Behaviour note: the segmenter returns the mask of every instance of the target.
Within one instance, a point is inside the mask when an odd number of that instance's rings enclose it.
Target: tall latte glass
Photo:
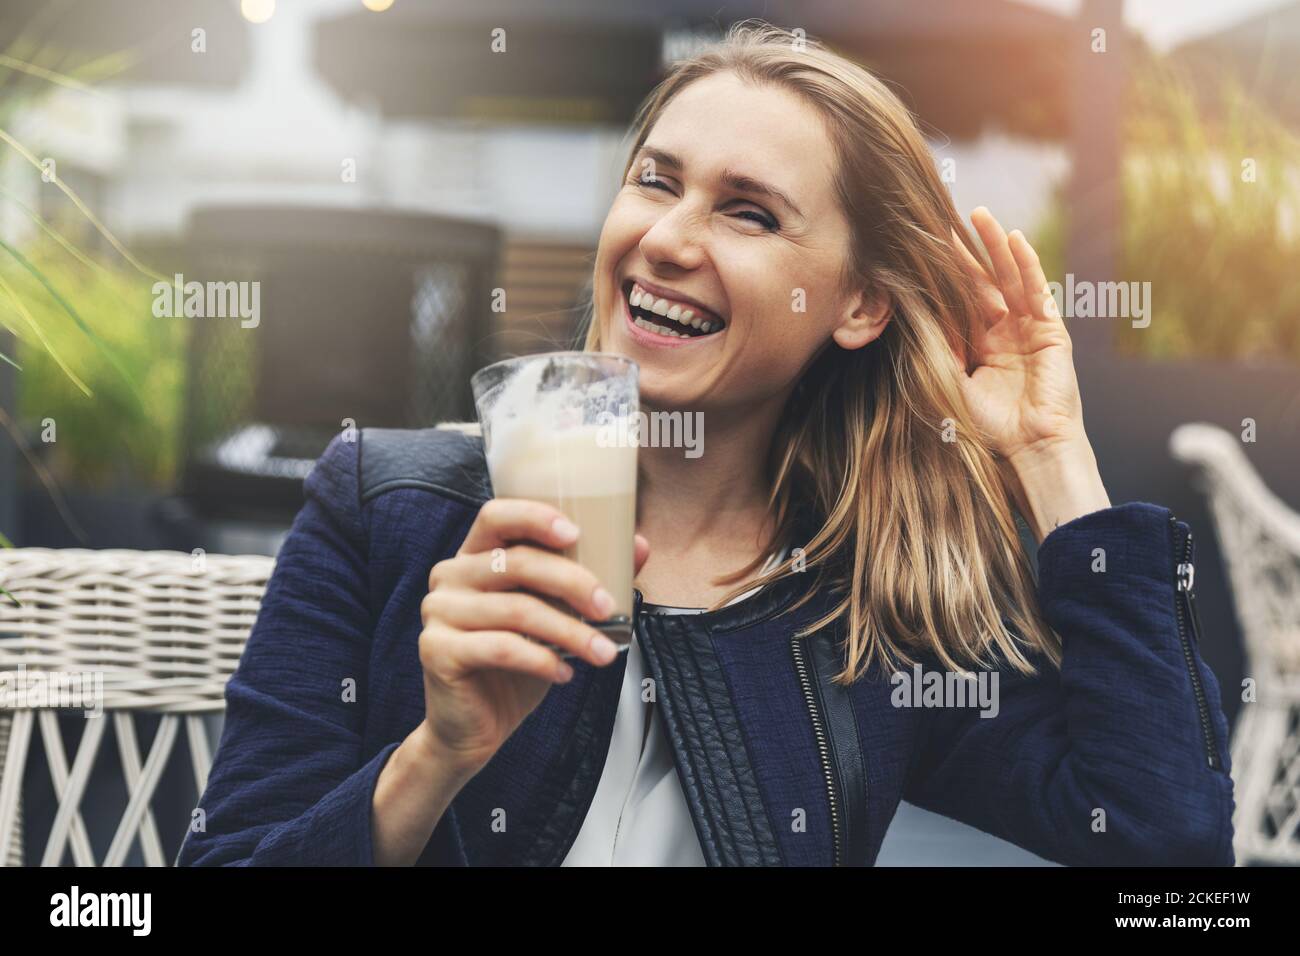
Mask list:
[[[626,650],[631,638],[636,514],[638,367],[632,360],[612,354],[581,352],[553,352],[507,360],[483,368],[472,376],[472,386],[495,497],[538,500],[556,507],[580,527],[580,539],[563,554],[589,569],[615,598],[615,612],[606,622],[589,622]],[[537,596],[571,614],[576,613],[568,603],[545,595]]]

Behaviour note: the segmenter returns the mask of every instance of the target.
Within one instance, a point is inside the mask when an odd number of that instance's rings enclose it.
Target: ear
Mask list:
[[[876,339],[886,328],[892,313],[891,303],[888,294],[878,288],[864,290],[857,298],[851,298],[845,314],[831,336],[839,346],[847,350],[855,350],[863,347]]]

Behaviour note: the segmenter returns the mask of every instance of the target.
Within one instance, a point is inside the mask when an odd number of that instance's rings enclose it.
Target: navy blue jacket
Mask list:
[[[834,642],[793,642],[793,631],[824,613],[833,597],[820,593],[798,610],[786,610],[814,575],[794,574],[744,602],[708,614],[670,617],[638,613],[638,633],[657,684],[680,779],[709,864],[871,865],[901,798],[1066,864],[1232,864],[1232,800],[1227,725],[1216,678],[1200,657],[1192,598],[1190,529],[1161,506],[1131,502],[1083,516],[1050,532],[1037,551],[1039,599],[1047,621],[1064,639],[1064,661],[1058,671],[1044,661],[1035,677],[1001,670],[997,717],[982,717],[978,708],[899,706],[898,684],[876,669],[845,690],[829,686]],[[306,502],[282,548],[254,628],[226,692],[227,720],[202,800],[205,825],[186,837],[178,865],[372,865],[371,802],[376,780],[393,749],[424,719],[423,687],[417,645],[431,565],[456,553],[490,489],[477,440],[448,430],[366,431],[352,442],[337,437],[306,480]],[[426,865],[559,864],[577,834],[607,754],[625,662],[622,656],[603,669],[576,660],[574,680],[554,687],[492,759],[456,796],[417,862]],[[844,636],[840,623],[817,633]]]

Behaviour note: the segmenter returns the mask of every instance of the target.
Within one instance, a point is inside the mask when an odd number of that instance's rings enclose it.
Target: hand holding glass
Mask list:
[[[472,386],[495,497],[525,498],[553,505],[580,528],[579,539],[562,553],[594,573],[614,598],[614,611],[606,621],[587,621],[625,649],[631,640],[636,515],[638,367],[631,359],[603,353],[554,352],[497,362],[474,373]],[[566,602],[555,605],[576,616]]]

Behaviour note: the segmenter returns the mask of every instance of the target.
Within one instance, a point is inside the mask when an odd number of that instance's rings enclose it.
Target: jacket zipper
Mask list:
[[[822,716],[816,702],[815,694],[806,663],[802,646],[799,639],[792,638],[792,649],[797,672],[814,729],[827,792],[832,826],[833,846],[833,866],[842,865],[842,844],[840,814],[840,801],[831,764],[828,740]]]
[[[1221,763],[1214,741],[1214,734],[1207,701],[1188,636],[1189,626],[1199,645],[1200,638],[1198,617],[1193,600],[1194,568],[1193,559],[1193,538],[1190,529],[1185,532],[1182,561],[1177,568],[1177,587],[1176,614],[1180,640],[1196,700],[1208,765],[1215,770],[1221,770]],[[1171,529],[1176,537],[1179,532],[1176,523],[1177,519],[1171,513],[1169,519]]]

